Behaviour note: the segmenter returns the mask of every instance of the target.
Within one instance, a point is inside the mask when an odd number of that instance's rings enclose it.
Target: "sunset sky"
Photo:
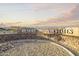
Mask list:
[[[22,3],[24,4],[21,3],[17,4],[19,3],[15,4],[16,3],[12,4],[7,4],[9,3],[5,4],[0,4],[0,23],[14,23],[19,22],[17,23],[22,22],[25,24],[35,24],[39,22],[49,21],[50,18],[59,18],[68,19],[68,20],[72,19],[76,20],[77,19],[78,21],[79,17],[79,4],[75,3],[77,4],[71,4],[71,3],[69,4],[65,3],[67,4],[62,3],[64,4],[60,4],[56,3],[58,4],[54,3],[56,4],[52,3],[53,4],[49,3],[45,3],[41,4],[42,3],[35,4],[31,3],[33,4],[29,3],[24,3],[26,4]],[[55,19],[50,19],[53,20]]]

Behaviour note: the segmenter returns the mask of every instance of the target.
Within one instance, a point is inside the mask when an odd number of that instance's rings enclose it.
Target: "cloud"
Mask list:
[[[73,7],[67,10],[68,11],[63,12],[63,17],[66,18],[71,18],[73,15],[73,11],[74,11],[76,7]]]
[[[65,4],[61,3],[56,3],[58,4],[54,3],[40,3],[38,4],[32,4],[32,7],[34,11],[41,11],[52,10],[52,11],[55,10],[56,12],[56,10],[61,12],[68,8],[70,8],[70,7],[74,5],[72,4],[67,4],[63,3]]]
[[[74,6],[70,8],[66,11],[61,14],[63,14],[63,18],[66,19],[79,19],[79,4],[75,5]]]
[[[76,24],[78,25],[79,22],[79,4],[72,4],[70,7],[70,8],[66,8],[66,9],[61,8],[64,10],[58,12],[61,12],[61,17],[60,18],[50,18],[48,20],[44,22],[40,22],[39,24],[43,24],[44,25],[44,24],[50,24],[51,25],[52,24],[52,25],[55,24],[55,25],[58,25],[59,24],[59,25],[61,24],[61,25],[64,25],[65,24],[65,25],[76,25]],[[76,20],[76,19],[78,19]],[[64,6],[65,7],[65,6]],[[68,7],[68,6],[67,7]],[[78,21],[77,21],[78,20]]]
[[[54,12],[59,13],[61,14],[59,14],[61,18],[68,19],[79,19],[79,4],[55,4],[49,3],[51,4],[47,3],[43,4],[42,3],[40,4],[34,4],[32,5],[33,9],[35,12],[44,11],[48,11],[48,10],[53,13]]]

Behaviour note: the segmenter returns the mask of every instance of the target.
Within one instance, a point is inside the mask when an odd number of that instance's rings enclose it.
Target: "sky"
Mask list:
[[[47,21],[51,18],[56,18],[71,19],[77,19],[78,21],[79,17],[79,4],[75,3],[76,4],[70,3],[71,4],[65,3],[34,3],[36,4],[32,3],[3,3],[5,4],[1,3],[3,4],[0,3],[0,23],[19,23],[23,22],[25,24],[35,24],[41,22]]]

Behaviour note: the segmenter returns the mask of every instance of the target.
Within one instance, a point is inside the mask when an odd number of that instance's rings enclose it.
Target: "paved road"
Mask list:
[[[70,53],[64,49],[60,47],[55,44],[51,44],[51,42],[47,40],[35,40],[37,39],[29,40],[29,38],[26,42],[26,40],[20,40],[8,42],[7,45],[5,42],[4,46],[6,45],[10,47],[11,49],[1,52],[0,55],[3,55],[1,56],[5,55],[8,56],[6,55],[11,56],[9,55],[14,56],[28,56],[26,55],[33,56],[70,56]],[[6,47],[2,47],[4,48]]]

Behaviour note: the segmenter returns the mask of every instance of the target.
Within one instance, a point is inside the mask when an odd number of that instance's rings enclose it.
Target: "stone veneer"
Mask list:
[[[73,52],[76,54],[74,55],[79,55],[79,37],[69,36],[61,36],[62,39],[59,41],[60,43],[68,48]]]

